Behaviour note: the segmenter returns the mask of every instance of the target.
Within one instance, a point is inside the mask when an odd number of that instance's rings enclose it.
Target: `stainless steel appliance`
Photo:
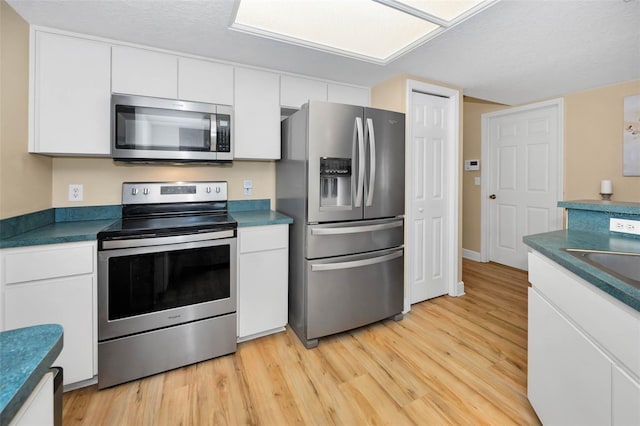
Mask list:
[[[236,351],[236,308],[237,304],[236,253],[237,224],[227,213],[227,182],[175,182],[171,183],[123,183],[123,218],[98,234],[98,387],[103,388]]]
[[[355,106],[311,101],[282,123],[282,158],[277,164],[277,209],[295,218],[290,235],[289,324],[307,348],[317,346],[318,338],[368,324],[389,317],[402,318],[404,289],[403,276],[404,154],[405,133],[404,114]]]
[[[169,99],[113,94],[111,103],[112,119],[112,156],[115,160],[133,162],[177,162],[218,163],[231,162],[233,158],[232,127],[233,111],[231,106],[218,105]]]

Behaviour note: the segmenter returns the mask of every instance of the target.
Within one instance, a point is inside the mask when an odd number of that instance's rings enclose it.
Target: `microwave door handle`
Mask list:
[[[371,206],[373,203],[373,199],[375,186],[376,168],[376,147],[374,129],[373,125],[373,121],[371,118],[367,118],[367,126],[369,138],[370,159],[369,172],[369,182],[366,202],[365,206]]]
[[[211,144],[210,149],[213,153],[217,151],[217,118],[216,114],[211,114],[210,117],[210,140]]]
[[[355,207],[359,207],[362,205],[363,195],[363,185],[365,169],[365,157],[364,159],[365,151],[364,146],[363,123],[361,117],[356,117],[354,128],[354,139],[357,137],[358,172],[358,174],[356,193]],[[354,144],[356,143],[355,139]]]

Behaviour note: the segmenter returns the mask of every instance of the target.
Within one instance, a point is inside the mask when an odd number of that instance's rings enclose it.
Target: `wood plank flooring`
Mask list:
[[[291,330],[240,344],[237,353],[100,391],[94,386],[64,393],[63,424],[71,425],[374,425],[489,424],[493,425],[540,424],[526,397],[527,345],[527,277],[525,272],[493,263],[484,264],[463,260],[463,273],[466,295],[457,299],[445,296],[413,305],[412,310],[399,322],[387,321],[320,340],[318,348],[306,350]]]

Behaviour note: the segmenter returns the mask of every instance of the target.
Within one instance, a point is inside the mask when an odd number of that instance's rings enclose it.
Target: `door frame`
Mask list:
[[[490,119],[501,116],[530,111],[551,106],[557,107],[558,133],[559,138],[558,149],[557,192],[560,202],[564,197],[564,101],[562,97],[554,99],[501,110],[482,114],[481,119],[481,156],[485,172],[481,174],[481,243],[480,262],[489,262],[490,248],[490,243],[489,226],[491,222],[491,211],[488,199],[489,194],[493,192],[495,188],[488,188],[496,171],[496,165],[492,164],[489,146],[489,133],[488,124]]]
[[[447,208],[451,219],[447,228],[450,237],[453,242],[450,246],[449,261],[445,267],[450,275],[449,290],[449,296],[461,296],[464,292],[464,286],[459,276],[460,250],[459,230],[460,174],[460,91],[458,90],[429,83],[408,79],[406,83],[406,112],[405,121],[406,125],[405,150],[405,194],[413,193],[412,147],[413,123],[412,92],[449,98],[449,107],[452,119],[450,131],[454,142],[449,148],[447,163],[447,182],[452,191]],[[410,256],[405,255],[405,282],[404,313],[411,311],[411,278],[412,270],[409,261]],[[405,253],[407,248],[411,249],[408,244],[409,237],[414,230],[409,228],[413,218],[413,209],[410,196],[405,196]]]

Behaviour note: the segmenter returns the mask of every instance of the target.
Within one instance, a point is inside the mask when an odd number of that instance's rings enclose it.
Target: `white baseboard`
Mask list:
[[[478,252],[462,248],[462,257],[471,260],[478,262],[481,262],[481,254]]]

